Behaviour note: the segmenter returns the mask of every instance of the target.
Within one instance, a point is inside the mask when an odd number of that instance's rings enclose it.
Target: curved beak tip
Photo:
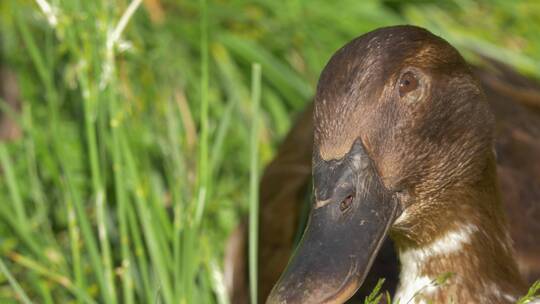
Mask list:
[[[322,281],[317,283],[305,285],[302,281],[295,285],[298,288],[287,288],[287,284],[283,285],[281,281],[273,288],[265,304],[301,304],[343,303],[349,299],[356,291],[359,286],[359,282],[355,275],[346,279],[342,282],[338,284],[334,284],[328,281]]]

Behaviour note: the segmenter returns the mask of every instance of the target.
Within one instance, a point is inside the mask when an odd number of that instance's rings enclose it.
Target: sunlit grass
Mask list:
[[[520,298],[517,302],[517,304],[522,304],[531,303],[536,300],[537,302],[540,298],[540,280],[537,280],[529,289],[527,293],[527,294]]]
[[[250,192],[249,203],[250,207],[249,218],[249,277],[250,295],[251,303],[256,303],[258,298],[257,291],[257,283],[258,273],[257,269],[258,259],[258,239],[259,229],[258,225],[259,213],[259,200],[258,195],[259,189],[258,185],[259,183],[258,162],[259,126],[261,87],[261,66],[255,63],[252,67],[252,85],[251,89],[252,115],[252,121],[250,145]]]

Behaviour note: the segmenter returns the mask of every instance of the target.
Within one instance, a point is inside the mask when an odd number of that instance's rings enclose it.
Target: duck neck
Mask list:
[[[398,249],[401,265],[400,282],[395,299],[399,299],[400,303],[447,303],[452,301],[456,303],[514,303],[526,291],[514,259],[512,245],[497,188],[497,182],[495,176],[495,162],[486,171],[481,181],[472,185],[462,185],[435,197],[423,198],[427,207],[416,214],[403,214],[411,220],[398,221],[392,235]]]

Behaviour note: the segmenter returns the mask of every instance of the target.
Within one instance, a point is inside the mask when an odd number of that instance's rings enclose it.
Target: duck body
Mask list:
[[[307,229],[296,254],[270,296],[268,303],[344,303],[363,282],[368,294],[371,290],[369,283],[386,276],[390,292],[397,285],[396,299],[403,303],[446,303],[452,300],[457,303],[512,303],[527,291],[523,276],[530,282],[539,276],[540,230],[538,226],[540,194],[540,147],[536,140],[540,132],[540,115],[534,110],[538,88],[528,82],[527,102],[522,102],[518,85],[504,78],[509,74],[500,70],[471,69],[448,43],[423,29],[408,25],[377,30],[354,40],[336,53],[321,75],[314,108],[308,107],[283,143],[275,159],[267,168],[261,182],[261,228],[260,267],[261,297],[265,297],[287,263],[291,252],[306,191],[313,172],[315,196]],[[382,242],[388,233],[394,243]],[[401,264],[398,284],[398,259]],[[437,280],[446,275],[443,284]],[[523,80],[518,74],[511,77]]]

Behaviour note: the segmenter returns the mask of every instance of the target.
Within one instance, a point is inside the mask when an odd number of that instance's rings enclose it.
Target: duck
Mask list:
[[[529,283],[540,277],[540,228],[538,224],[540,193],[540,145],[536,142],[540,135],[540,90],[538,85],[491,62],[490,69],[471,67],[454,47],[443,39],[420,27],[406,25],[380,28],[352,40],[333,55],[321,74],[313,103],[298,120],[284,141],[275,158],[266,169],[261,181],[260,248],[260,293],[267,303],[345,303],[371,277],[387,274],[395,301],[402,303],[513,303],[526,292]],[[313,193],[308,208],[308,221],[303,225],[300,220],[309,190]],[[296,231],[304,231],[291,259]],[[438,284],[440,276],[445,276],[444,284]]]

